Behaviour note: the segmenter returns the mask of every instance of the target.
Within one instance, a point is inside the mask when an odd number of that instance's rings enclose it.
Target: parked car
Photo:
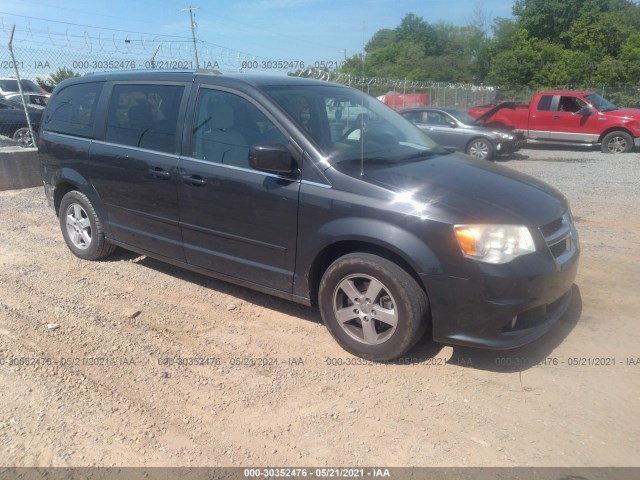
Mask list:
[[[4,77],[0,79],[0,97],[5,97],[11,94],[20,94],[17,78]],[[22,79],[21,82],[22,88],[24,93],[36,93],[41,94],[42,92],[40,88],[36,83],[31,80],[26,79]]]
[[[11,138],[24,147],[35,146],[29,130],[24,109],[22,105],[11,100],[0,99],[0,134]],[[29,116],[33,128],[36,132],[39,127],[43,111],[41,107],[28,106]]]
[[[468,112],[473,118],[485,117],[485,122],[523,131],[528,138],[535,142],[568,145],[592,146],[600,144],[603,153],[627,153],[640,146],[640,109],[619,108],[596,93],[588,91],[571,91],[559,90],[535,93],[529,105],[524,105],[507,102],[497,105],[486,105],[470,108]]]
[[[49,95],[38,93],[25,93],[24,97],[28,105],[44,108],[48,101]],[[4,99],[8,100],[22,104],[22,95],[19,93],[12,93],[4,96]]]
[[[478,158],[486,160],[491,160],[500,155],[509,155],[519,150],[527,142],[521,132],[494,127],[492,128],[477,124],[476,120],[463,111],[449,108],[430,108],[413,108],[402,110],[400,113],[443,147],[457,151],[461,151]]]
[[[217,278],[318,308],[328,329],[340,345],[352,354],[376,361],[390,360],[407,353],[428,328],[437,342],[492,348],[512,348],[528,343],[546,333],[568,308],[579,259],[579,243],[567,200],[560,192],[540,181],[494,164],[445,150],[392,109],[360,91],[339,85],[297,77],[226,75],[198,72],[143,71],[98,74],[66,80],[57,86],[47,106],[38,141],[46,197],[58,216],[62,235],[70,250],[81,259],[95,260],[109,255],[118,246]],[[334,115],[338,106],[360,105],[358,117]]]

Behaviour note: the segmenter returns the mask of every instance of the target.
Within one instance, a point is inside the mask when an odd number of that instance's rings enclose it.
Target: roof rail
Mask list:
[[[199,68],[200,69],[195,69],[195,73],[202,74],[200,73],[205,73],[219,75],[223,75],[221,74],[223,73],[218,70],[213,69],[209,69]]]

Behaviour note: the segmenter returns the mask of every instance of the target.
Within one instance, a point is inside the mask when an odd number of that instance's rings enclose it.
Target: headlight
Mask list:
[[[530,232],[527,227],[518,225],[454,225],[454,232],[461,250],[464,256],[486,263],[497,264],[507,263],[520,256],[535,252],[535,246]]]
[[[493,133],[499,136],[504,139],[513,140],[515,137],[511,134],[504,132],[499,131],[495,131],[491,133]]]

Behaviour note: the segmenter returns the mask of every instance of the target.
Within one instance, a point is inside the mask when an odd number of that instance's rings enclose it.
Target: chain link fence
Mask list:
[[[429,105],[466,110],[473,106],[509,101],[527,104],[536,90],[529,88],[507,88],[459,83],[418,81],[377,77],[363,77],[325,68],[317,68],[302,61],[268,59],[200,41],[198,48],[198,61],[196,62],[192,43],[188,41],[153,39],[136,40],[114,36],[107,38],[82,35],[24,32],[13,39],[13,57],[9,49],[10,32],[4,27],[0,27],[0,89],[2,80],[15,79],[17,70],[21,79],[33,82],[44,95],[65,77],[102,71],[144,69],[192,69],[199,68],[230,73],[252,73],[287,74],[339,83],[359,89],[373,96],[400,94],[423,94]],[[595,91],[620,106],[640,107],[640,87],[592,86],[584,90]],[[26,126],[7,119],[0,110],[0,135],[25,139],[15,131]],[[42,108],[37,99],[28,106],[38,124],[37,110]],[[565,85],[554,88],[570,88]]]
[[[415,81],[407,79],[394,79],[379,77],[365,77],[332,71],[313,69],[308,69],[294,73],[298,76],[312,78],[347,85],[364,91],[370,95],[378,97],[383,95],[398,94],[426,94],[429,104],[433,106],[455,108],[461,110],[465,110],[472,106],[495,102],[496,92],[495,87],[458,83],[419,81]]]

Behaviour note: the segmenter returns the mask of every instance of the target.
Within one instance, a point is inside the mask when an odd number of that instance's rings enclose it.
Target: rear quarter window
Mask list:
[[[184,90],[183,85],[140,84],[118,84],[114,86],[109,105],[105,140],[115,144],[142,148],[169,153],[174,153],[176,149],[176,134],[178,127],[178,113]]]
[[[551,109],[551,105],[553,97],[552,95],[543,95],[540,99],[538,104],[538,108],[536,108],[540,111],[550,111]]]
[[[83,137],[88,137],[92,136],[97,103],[103,86],[103,82],[94,82],[71,85],[59,91],[50,101],[45,116],[43,130]]]

